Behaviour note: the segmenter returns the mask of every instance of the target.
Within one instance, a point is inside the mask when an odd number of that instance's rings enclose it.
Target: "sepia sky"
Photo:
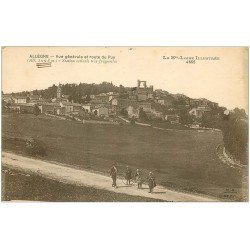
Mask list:
[[[153,85],[155,89],[162,89],[174,94],[181,93],[193,98],[203,97],[215,102],[230,109],[235,107],[244,108],[248,113],[248,48],[244,47],[6,47],[2,49],[2,89],[4,93],[17,92],[26,90],[43,89],[55,84],[62,83],[100,83],[103,81],[113,82],[116,86],[121,85],[132,87],[137,85],[137,79],[146,80],[148,85]],[[90,56],[107,56],[115,57],[116,63],[102,63],[98,64],[93,62],[86,63],[64,62],[52,62],[52,67],[41,68],[37,68],[36,63],[26,61],[36,54],[50,55],[50,59],[55,59],[56,55],[61,56],[73,55]],[[221,60],[196,60],[196,64],[187,64],[185,60],[164,60],[163,56],[169,57],[174,56],[193,57],[197,56],[202,57],[219,57]]]

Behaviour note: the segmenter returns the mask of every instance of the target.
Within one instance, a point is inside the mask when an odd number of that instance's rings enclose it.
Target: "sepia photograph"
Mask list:
[[[249,47],[44,47],[2,47],[2,88],[1,92],[2,104],[2,139],[1,198],[3,202],[172,202],[249,202],[248,165],[248,79]]]

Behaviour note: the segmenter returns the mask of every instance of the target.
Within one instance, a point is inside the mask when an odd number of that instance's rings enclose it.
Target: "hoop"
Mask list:
[[[126,186],[131,186],[135,184],[137,182],[133,179],[134,178],[130,179],[130,184],[127,184],[127,180],[124,176],[122,179],[123,184],[128,185]]]

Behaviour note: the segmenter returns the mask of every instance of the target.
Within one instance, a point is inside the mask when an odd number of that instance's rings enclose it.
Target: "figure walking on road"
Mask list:
[[[126,184],[129,185],[130,185],[130,184],[132,177],[132,171],[131,170],[127,165],[125,174]]]
[[[142,188],[142,178],[141,173],[139,169],[137,169],[136,172],[135,176],[138,188],[138,189]]]
[[[155,179],[152,173],[153,172],[149,172],[149,179],[148,177],[149,185],[149,193],[153,193],[153,190],[155,186],[156,188],[156,184]]]
[[[112,187],[118,188],[117,187],[116,181],[117,179],[117,170],[116,165],[118,164],[114,163],[110,170],[110,175],[112,179]]]

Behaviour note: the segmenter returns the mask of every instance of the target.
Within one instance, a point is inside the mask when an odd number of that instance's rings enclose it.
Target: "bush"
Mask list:
[[[145,112],[142,107],[139,109],[139,119],[142,121],[148,121],[148,118]]]
[[[130,125],[135,125],[135,120],[136,122],[134,115],[131,119],[130,123],[132,124]]]
[[[34,107],[33,111],[34,115],[38,116],[40,113],[41,112],[37,104],[35,104]]]
[[[32,138],[26,141],[26,149],[28,154],[34,156],[44,156],[46,155],[46,151],[44,143],[36,139]]]
[[[124,107],[122,110],[121,108],[120,115],[126,118],[128,117],[128,112]]]

